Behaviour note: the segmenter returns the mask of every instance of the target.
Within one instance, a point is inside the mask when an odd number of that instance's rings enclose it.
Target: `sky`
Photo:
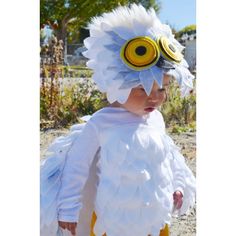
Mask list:
[[[196,24],[196,0],[160,0],[157,2],[161,3],[161,8],[159,16],[163,24],[164,23],[168,23],[178,31],[182,29],[187,25]]]
[[[161,4],[161,8],[159,16],[162,22],[163,23],[167,23],[171,25],[171,27],[172,27],[178,31],[182,29],[187,25],[196,24],[196,0],[158,0],[157,2]],[[51,31],[48,27],[45,31],[46,35],[50,36],[51,35]]]

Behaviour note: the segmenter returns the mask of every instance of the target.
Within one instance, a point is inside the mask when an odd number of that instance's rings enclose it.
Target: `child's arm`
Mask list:
[[[71,148],[68,152],[65,165],[62,176],[61,181],[61,186],[58,198],[58,219],[60,227],[70,230],[73,234],[76,227],[76,222],[78,222],[80,209],[82,208],[81,198],[83,189],[89,174],[89,170],[90,166],[99,147],[99,143],[96,129],[93,124],[89,121],[86,125],[81,135],[74,142]]]

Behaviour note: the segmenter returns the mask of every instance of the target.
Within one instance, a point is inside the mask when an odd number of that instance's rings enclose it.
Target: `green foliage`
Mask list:
[[[161,3],[160,5],[159,1],[155,0],[135,0],[131,1],[127,1],[130,3],[134,3],[143,5],[146,9],[150,9],[148,8],[153,7],[157,13],[159,13],[161,8]]]
[[[156,0],[151,0],[108,0],[110,1],[104,0],[86,0],[82,1],[78,0],[66,0],[68,1],[60,0],[57,1],[53,0],[40,0],[40,25],[50,25],[58,38],[64,41],[67,36],[69,40],[69,43],[73,41],[78,39],[81,27],[85,27],[92,17],[100,15],[105,12],[110,11],[119,5],[126,5],[132,3],[141,3],[145,8],[154,7],[159,12],[159,7]]]
[[[73,66],[64,66],[63,69],[63,77],[81,78],[88,78],[92,77],[93,72],[91,71],[93,70],[91,70],[86,67],[84,67],[75,65]]]
[[[43,88],[41,87],[40,107],[41,121],[41,128],[50,127],[58,127],[62,126],[64,127],[80,121],[80,117],[91,114],[100,109],[108,104],[106,100],[105,95],[99,92],[92,80],[87,76],[83,78],[77,79],[79,77],[65,77],[58,80],[58,90],[57,96],[54,96],[53,109],[50,105],[50,88],[51,84],[50,82],[51,78],[50,77],[46,78],[44,89],[46,88],[46,92],[43,96]],[[167,128],[173,133],[192,132],[196,131],[196,96],[192,93],[189,97],[181,98],[178,86],[174,81],[172,81],[168,93],[168,101],[162,105],[160,109],[164,117]],[[93,73],[90,70],[82,68],[82,69],[77,68],[82,75],[86,70],[89,76]],[[66,74],[64,71],[71,68],[61,67],[62,72],[61,75]],[[50,75],[50,71],[48,71],[44,74]]]
[[[171,81],[168,94],[168,101],[163,104],[161,108],[161,111],[164,117],[165,122],[167,126],[168,127],[172,127],[174,132],[178,133],[181,132],[189,130],[187,131],[193,131],[195,130],[196,118],[196,95],[193,93],[186,97],[181,97],[180,95],[180,91],[176,82],[172,81]]]
[[[56,81],[57,86],[55,86],[54,82],[54,91],[56,87],[57,87],[57,91],[56,96],[54,95],[53,99],[53,103],[50,103],[51,97],[51,77],[45,78],[44,87],[41,86],[40,90],[41,94],[40,99],[40,108],[41,128],[54,128],[63,126],[64,127],[76,123],[80,122],[80,117],[91,114],[105,106],[107,103],[104,95],[97,89],[95,85],[89,77],[82,78],[78,79],[78,77],[62,77]],[[65,70],[70,70],[64,67],[59,67],[62,71],[61,75],[65,74]],[[83,70],[90,73],[91,75],[91,71],[87,70]],[[50,74],[50,71],[49,71],[44,74]],[[50,70],[49,66],[47,70]]]
[[[104,95],[99,92],[90,78],[84,78],[83,81],[72,82],[71,86],[65,86],[61,95],[61,104],[58,113],[60,120],[59,125],[67,125],[79,121],[79,117],[92,114],[101,108],[105,105]],[[73,78],[70,79],[73,80]]]
[[[184,34],[186,34],[186,33],[190,35],[191,34],[195,33],[196,31],[196,26],[194,23],[193,25],[189,25],[183,28],[183,29],[176,33],[176,37],[179,38]]]
[[[91,79],[86,79],[91,77],[92,73],[88,68],[76,66],[70,67],[63,66],[63,56],[62,58],[63,47],[61,43],[54,37],[52,41],[47,45],[41,47],[40,57],[41,55],[40,66],[41,77],[40,96],[40,110],[41,128],[52,127],[65,126],[69,124],[79,122],[79,117],[93,113],[105,105],[103,101],[103,96],[96,88]]]
[[[191,123],[184,126],[181,126],[177,124],[175,124],[171,127],[170,128],[170,132],[173,133],[180,134],[184,132],[195,132],[196,130],[196,122],[194,121],[192,122]]]

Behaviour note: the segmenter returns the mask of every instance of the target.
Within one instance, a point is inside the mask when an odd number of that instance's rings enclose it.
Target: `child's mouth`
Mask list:
[[[152,107],[149,107],[144,109],[146,112],[151,112],[155,110],[156,109]]]

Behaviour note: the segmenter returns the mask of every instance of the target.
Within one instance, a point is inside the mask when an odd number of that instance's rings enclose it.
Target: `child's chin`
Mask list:
[[[151,112],[143,111],[135,114],[138,116],[140,116],[140,117],[149,115]]]

